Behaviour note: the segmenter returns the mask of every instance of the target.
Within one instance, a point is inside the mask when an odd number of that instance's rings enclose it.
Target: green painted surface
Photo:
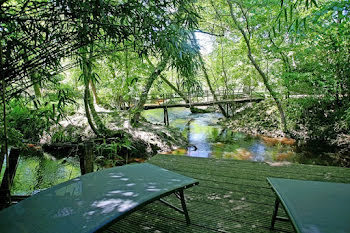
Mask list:
[[[32,196],[15,205],[0,211],[0,228],[1,232],[26,233],[38,232],[47,233],[78,232],[76,233],[89,232],[94,232],[104,226],[108,223],[122,216],[132,210],[158,197],[183,187],[195,184],[197,181],[193,179],[147,163],[143,163],[111,168],[88,174],[57,185]]]
[[[350,232],[350,184],[326,182],[297,180],[293,179],[267,178],[268,181],[285,208],[296,230],[302,233],[314,232],[325,233],[339,233]]]
[[[187,227],[183,215],[175,212],[171,209],[157,202],[151,204],[132,214],[126,218],[110,227],[107,232],[116,232],[120,233],[129,232],[233,232],[245,233],[250,232],[294,232],[291,223],[278,221],[275,226],[277,231],[270,231],[269,228],[274,206],[275,195],[266,181],[266,177],[274,177],[307,180],[350,183],[350,169],[337,167],[293,164],[280,167],[272,167],[265,163],[259,163],[247,161],[239,161],[228,159],[197,158],[185,156],[167,155],[158,155],[150,159],[150,163],[199,180],[200,184],[185,191],[185,195],[187,199],[187,205],[192,224]],[[175,205],[180,206],[179,200],[172,196],[165,199]],[[286,216],[282,208],[278,215]]]

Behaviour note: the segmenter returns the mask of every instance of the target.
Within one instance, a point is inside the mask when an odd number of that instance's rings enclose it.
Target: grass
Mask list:
[[[184,156],[164,155],[158,155],[149,160],[150,163],[199,180],[200,184],[185,191],[190,216],[192,223],[189,227],[185,222],[184,216],[158,202],[151,203],[108,228],[104,232],[255,232],[270,232],[269,227],[271,219],[275,196],[266,181],[266,177],[276,177],[308,180],[350,183],[350,169],[346,168],[293,164],[288,166],[274,167],[264,163],[218,159],[196,158]],[[294,232],[290,223],[277,221],[275,232]],[[176,197],[170,196],[165,199],[174,204],[181,204]],[[279,215],[286,215],[280,210]]]

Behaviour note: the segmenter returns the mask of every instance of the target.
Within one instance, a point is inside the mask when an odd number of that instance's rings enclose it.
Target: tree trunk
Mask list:
[[[129,60],[128,51],[126,47],[125,47],[124,51],[125,57],[125,71],[126,79],[128,82],[129,76]]]
[[[31,72],[29,75],[31,80],[33,84],[33,87],[35,95],[37,98],[41,97],[40,83],[38,79],[38,74],[35,72]],[[28,62],[28,58],[26,55],[24,58],[25,63],[26,62]],[[27,50],[25,50],[25,53],[27,53]]]
[[[287,133],[287,129],[286,120],[283,108],[279,98],[278,99],[278,94],[274,91],[270,84],[269,85],[268,79],[265,74],[260,68],[258,64],[257,64],[255,60],[249,52],[248,57],[254,66],[261,76],[263,80],[263,82],[265,86],[266,87],[273,98],[276,104],[279,111],[283,127],[283,131],[286,133]]]
[[[221,60],[222,68],[224,79],[226,91],[227,94],[229,91],[228,82],[228,78],[225,66],[224,59],[223,46],[222,39],[220,40],[221,50]]]
[[[95,83],[91,80],[90,81],[90,85],[93,93],[94,99],[96,104],[99,104],[100,103],[97,93],[97,91]]]
[[[205,65],[203,60],[200,54],[199,58],[200,60],[200,64],[205,77],[206,81],[215,101],[218,101],[218,99],[215,93],[215,92],[212,87],[210,81]],[[219,105],[218,103],[218,106],[221,112],[224,116],[224,117],[228,117],[227,113],[226,112],[220,103]]]
[[[276,104],[279,111],[281,120],[283,126],[283,130],[286,134],[288,132],[287,127],[286,120],[283,108],[277,93],[273,90],[272,86],[269,84],[267,76],[265,74],[257,63],[252,55],[251,51],[250,40],[247,36],[245,32],[239,23],[233,12],[233,8],[232,3],[228,0],[227,1],[227,2],[230,8],[230,14],[236,26],[241,33],[244,39],[247,46],[247,51],[248,55],[247,55],[249,59],[255,68],[259,73],[263,80],[263,82],[265,86],[274,100]]]
[[[140,117],[141,112],[143,109],[143,107],[146,102],[149,90],[150,90],[154,82],[161,73],[165,68],[167,63],[167,60],[162,60],[157,66],[147,80],[147,82],[144,88],[139,101],[135,107],[134,106],[133,112],[132,123],[134,124],[138,122]]]
[[[269,39],[272,44],[278,51],[278,52],[280,55],[283,62],[285,71],[288,73],[288,75],[289,76],[289,73],[293,72],[291,67],[290,62],[287,55],[281,51],[281,49],[276,45],[271,37],[270,33],[269,35]],[[286,97],[286,99],[289,99],[290,95],[290,90],[289,77],[288,76],[285,83],[285,86],[287,90]]]
[[[91,94],[90,94],[88,99],[88,103],[90,111],[91,114],[94,122],[95,122],[99,132],[99,134],[105,135],[103,136],[110,135],[111,133],[111,131],[105,126],[95,109],[94,103]],[[89,92],[91,91],[89,90],[88,90]]]
[[[186,102],[184,103],[190,104],[190,102],[188,98],[176,87],[167,79],[164,75],[160,74],[160,78],[171,88]],[[147,56],[146,59],[149,65],[154,69],[155,69],[155,67],[149,59]],[[191,113],[194,109],[194,107],[190,106]]]
[[[6,100],[6,87],[5,76],[3,70],[3,54],[2,41],[1,39],[0,42],[0,80],[2,80],[2,91],[1,89],[2,94],[1,99],[2,97],[3,105],[3,147],[6,160],[6,170],[4,171],[9,170],[10,165],[9,161],[8,144],[7,125],[7,121]],[[3,179],[6,179],[9,185],[8,189],[8,193],[6,193],[9,204],[11,204],[11,200],[10,189],[11,189],[10,184],[10,177],[8,172],[7,177],[3,177]],[[7,55],[6,57],[6,61],[10,60],[9,59]],[[1,34],[1,38],[2,40],[2,35]]]
[[[41,93],[40,86],[38,83],[36,83],[33,85],[34,89],[35,95],[37,98],[41,97]]]
[[[91,83],[92,71],[92,67],[90,64],[88,67],[90,57],[85,60],[86,63],[85,64],[86,71],[84,74],[84,81],[86,78],[86,84],[85,88],[87,93],[88,93],[88,98],[86,98],[89,110],[93,120],[96,125],[98,132],[97,136],[98,135],[104,135],[102,136],[110,135],[111,133],[111,131],[105,126],[95,109],[93,99],[90,92],[89,85]]]
[[[83,60],[83,66],[84,84],[84,88],[85,86],[84,93],[84,102],[85,112],[89,125],[93,131],[97,136],[100,136],[100,134],[98,130],[94,124],[90,113],[89,104],[89,99],[91,99],[90,94],[89,86],[89,82],[87,78],[87,72],[86,65]]]
[[[86,48],[82,56],[82,62],[84,85],[85,89],[84,90],[84,105],[87,119],[90,126],[94,133],[98,136],[104,136],[110,134],[110,132],[105,126],[98,115],[96,111],[94,106],[93,99],[90,92],[90,87],[89,89],[92,73],[91,67],[89,64],[90,60],[86,56],[87,49]]]
[[[222,37],[224,37],[225,33],[225,32],[222,21],[221,16],[217,10],[213,1],[211,0],[210,2],[215,11],[215,13],[218,18],[220,22],[220,26],[222,35],[223,35],[220,39],[221,57],[221,62],[223,75],[225,84],[226,92],[226,93],[229,92],[229,88],[227,84],[228,84],[228,76],[226,70],[224,61],[223,42]]]
[[[2,169],[5,156],[5,145],[1,145],[0,158],[0,175],[2,170]]]

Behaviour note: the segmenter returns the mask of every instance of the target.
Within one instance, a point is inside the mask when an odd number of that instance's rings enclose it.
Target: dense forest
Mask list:
[[[0,32],[1,118],[0,133],[2,162],[8,147],[24,148],[67,143],[78,143],[94,139],[103,148],[114,151],[117,156],[142,152],[154,154],[165,145],[185,146],[185,140],[180,132],[172,127],[150,124],[142,114],[145,104],[188,103],[192,112],[216,111],[222,114],[221,123],[233,130],[248,133],[290,138],[317,146],[327,145],[335,147],[345,166],[349,166],[350,154],[350,5],[348,1],[314,0],[239,0],[162,0],[158,1],[120,0],[53,1],[31,0],[0,1]],[[192,96],[199,98],[209,96],[219,103],[205,110],[191,106]],[[248,98],[263,97],[262,101],[248,104],[230,103],[222,104],[219,100],[237,98],[235,94]],[[172,101],[171,96],[179,97]]]

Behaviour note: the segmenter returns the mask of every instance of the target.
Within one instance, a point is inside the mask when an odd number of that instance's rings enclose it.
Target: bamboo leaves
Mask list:
[[[46,2],[35,0],[29,0],[22,2],[5,2],[2,7],[1,20],[3,31],[7,32],[5,41],[9,42],[12,38],[16,38],[17,42],[11,46],[15,52],[11,53],[6,68],[6,82],[23,83],[12,87],[14,88],[7,93],[10,96],[20,92],[32,84],[26,80],[28,73],[35,72],[43,76],[44,80],[49,80],[50,76],[62,68],[58,66],[60,59],[77,54],[79,48],[97,41],[111,42],[117,45],[125,41],[132,41],[134,49],[141,56],[145,54],[161,54],[165,56],[170,52],[165,45],[167,41],[159,38],[171,38],[176,35],[183,38],[187,36],[180,31],[183,26],[188,29],[195,27],[198,16],[195,12],[192,0],[164,2],[155,1],[143,2],[135,0],[130,0],[123,2],[116,2],[104,0],[72,1],[57,0]],[[184,60],[183,64],[188,64],[194,53],[187,48],[187,52],[182,51],[173,58],[179,60]],[[167,29],[176,24],[179,26],[173,31]],[[3,50],[10,51],[8,42]],[[24,56],[28,57],[28,62],[23,61]],[[181,43],[185,44],[187,39],[183,39]],[[169,12],[170,7],[175,12]]]

